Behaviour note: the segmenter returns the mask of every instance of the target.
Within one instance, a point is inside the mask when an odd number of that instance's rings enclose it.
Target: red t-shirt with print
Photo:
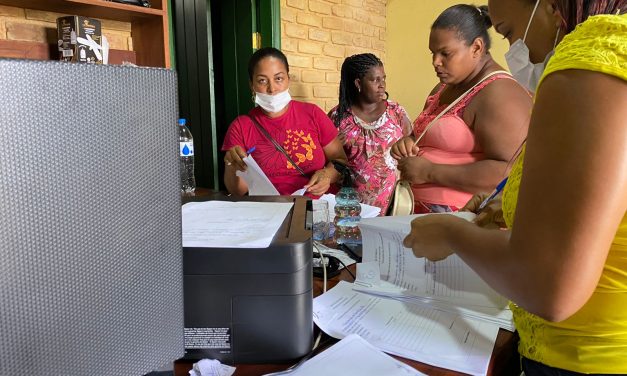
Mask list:
[[[227,151],[238,144],[244,150],[248,150],[255,146],[252,156],[281,195],[289,195],[298,190],[308,183],[313,172],[322,169],[327,164],[323,149],[337,136],[338,132],[333,123],[317,105],[292,100],[286,113],[276,118],[270,118],[257,106],[248,113],[255,118],[264,129],[282,146],[296,164],[306,173],[307,177],[302,176],[292,165],[281,152],[276,150],[273,144],[257,128],[248,116],[238,116],[230,125],[225,136],[222,151]]]

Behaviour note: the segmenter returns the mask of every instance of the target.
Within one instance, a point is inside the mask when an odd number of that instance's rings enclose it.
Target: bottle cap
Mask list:
[[[182,118],[178,119],[178,122],[177,122],[179,126],[182,125],[186,125],[186,119]]]

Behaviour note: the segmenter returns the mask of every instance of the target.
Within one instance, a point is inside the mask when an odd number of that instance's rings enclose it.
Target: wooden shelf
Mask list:
[[[134,53],[138,65],[170,68],[170,62],[168,14],[167,5],[167,0],[151,0],[153,7],[149,8],[101,0],[0,0],[1,5],[73,15],[78,15],[93,18],[127,22],[131,23],[131,36],[133,40]],[[35,49],[45,51],[45,45]],[[0,56],[9,57],[3,54],[0,48]],[[9,45],[4,43],[5,48]]]

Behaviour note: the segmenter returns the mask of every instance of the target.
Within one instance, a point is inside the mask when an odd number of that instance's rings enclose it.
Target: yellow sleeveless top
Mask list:
[[[515,323],[520,336],[519,352],[523,356],[550,366],[585,373],[627,373],[627,212],[623,218],[613,241],[599,282],[590,300],[577,312],[565,321],[557,323],[548,322],[511,303]],[[566,36],[557,47],[554,55],[550,60],[541,80],[553,72],[569,69],[589,70],[604,73],[627,80],[627,15],[604,15],[591,17]],[[522,170],[525,149],[514,165],[503,194],[503,214],[508,227],[512,228]]]

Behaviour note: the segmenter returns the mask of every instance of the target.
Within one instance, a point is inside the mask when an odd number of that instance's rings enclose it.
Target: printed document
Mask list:
[[[454,313],[380,297],[355,291],[352,284],[342,281],[332,289],[314,299],[314,321],[326,333],[337,338],[342,338],[352,334],[357,334],[382,351],[440,367],[474,375],[485,375],[499,328],[497,325],[459,315]]]
[[[278,230],[293,206],[293,203],[262,202],[253,202],[241,201],[237,202],[219,201],[207,201],[205,202],[190,202],[182,206],[182,239],[183,247],[214,247],[237,248],[265,248],[269,246]]]
[[[325,350],[291,372],[290,375],[301,376],[338,375],[347,376],[420,376],[424,374],[377,349],[358,335],[353,334],[346,337],[331,347]]]
[[[372,261],[379,267],[370,271],[369,275],[378,274],[376,278],[369,281],[357,280],[357,289],[375,294],[429,304],[434,307],[462,312],[475,317],[499,323],[504,329],[513,330],[512,318],[511,312],[508,308],[508,300],[498,294],[455,254],[443,260],[435,262],[413,256],[412,250],[403,246],[402,241],[411,230],[411,221],[420,215],[383,217],[362,220],[359,225],[362,235],[364,264]],[[466,212],[452,214],[472,221],[474,214]]]
[[[244,179],[247,184],[249,190],[248,193],[250,196],[269,195],[279,195],[279,193],[251,155],[249,155],[242,160],[249,166],[245,172],[237,171],[236,175]]]

